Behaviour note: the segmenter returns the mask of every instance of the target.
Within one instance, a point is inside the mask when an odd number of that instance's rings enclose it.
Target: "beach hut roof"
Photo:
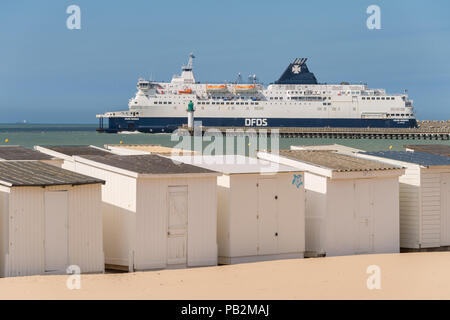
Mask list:
[[[112,155],[112,153],[107,150],[102,149],[98,147],[86,145],[73,145],[68,146],[42,146],[43,148],[57,152],[68,156],[85,155],[98,155],[103,156]]]
[[[247,157],[240,155],[220,155],[214,156],[196,155],[194,156],[185,156],[171,157],[173,160],[200,166],[207,169],[212,170],[226,174],[236,174],[259,173],[294,172],[300,171],[299,169],[281,164],[275,164],[272,162],[260,159]]]
[[[109,166],[140,174],[166,175],[175,174],[195,174],[214,173],[218,175],[216,172],[200,167],[182,163],[175,163],[172,159],[153,154],[146,155],[111,155],[107,156],[89,155],[84,155],[76,158],[83,163],[83,159],[103,164]]]
[[[436,166],[450,166],[450,157],[442,155],[416,151],[413,152],[409,151],[384,151],[380,152],[367,152],[363,154],[365,154],[405,162],[417,164],[427,167]]]
[[[11,145],[6,146],[0,146],[0,159],[7,160],[50,160],[54,158],[50,156],[41,152],[37,151],[21,146]]]
[[[399,167],[381,162],[379,161],[367,160],[344,154],[337,153],[330,151],[291,150],[290,150],[280,150],[279,155],[289,159],[296,160],[313,165],[329,169],[333,171],[341,172],[364,171],[393,170],[399,169]]]
[[[450,145],[438,144],[430,144],[426,145],[404,145],[405,149],[410,149],[415,151],[424,152],[428,153],[441,155],[446,156],[450,156]]]
[[[0,185],[4,185],[9,187],[14,186],[40,186],[63,185],[78,185],[87,184],[104,183],[104,181],[67,170],[38,161],[0,161]]]

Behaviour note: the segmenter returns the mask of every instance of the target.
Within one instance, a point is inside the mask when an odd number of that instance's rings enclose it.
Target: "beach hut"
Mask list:
[[[416,151],[434,154],[445,156],[450,156],[450,145],[438,144],[423,144],[421,145],[406,145],[404,146],[407,152],[408,151]]]
[[[305,256],[332,256],[371,253],[386,253],[399,252],[399,186],[398,177],[405,171],[400,167],[328,151],[294,151],[281,151],[277,154],[259,152],[257,157],[291,166],[305,171],[306,207],[306,244]]]
[[[9,145],[5,146],[0,146],[0,161],[19,160],[38,160],[56,166],[61,167],[63,160],[59,159],[38,151],[21,146],[13,145]]]
[[[415,151],[388,151],[386,152],[373,152],[361,154],[360,157],[377,160],[405,167],[405,174],[399,177],[400,185],[400,245],[403,251],[424,251],[450,248],[450,158],[444,155],[434,154]]]
[[[106,181],[102,189],[105,261],[108,269],[141,270],[217,265],[217,243],[216,230],[217,216],[216,177],[220,174],[195,166],[175,163],[170,159],[156,155],[85,155],[73,157],[73,171],[96,177]]]
[[[71,265],[79,266],[81,273],[104,272],[104,260],[102,239],[101,188],[102,180],[82,175],[38,161],[0,161],[0,276],[4,277],[62,273],[66,273],[66,268]]]
[[[230,264],[255,261],[296,258],[303,258],[305,246],[305,198],[302,171],[285,165],[278,165],[263,160],[241,156],[198,156],[191,156],[171,157],[177,161],[196,165],[207,169],[222,172],[221,176],[217,178],[218,190],[218,220],[217,224],[218,240],[218,260],[220,264]]]

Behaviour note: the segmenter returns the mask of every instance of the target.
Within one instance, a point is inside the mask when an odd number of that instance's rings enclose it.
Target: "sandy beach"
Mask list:
[[[66,282],[69,277],[65,275],[51,276],[35,276],[0,279],[0,299],[450,299],[450,252],[431,252],[429,253],[415,253],[368,255],[274,261],[225,266],[112,274],[90,274],[81,276],[81,290],[67,290]],[[369,265],[378,265],[381,271],[381,289],[368,290],[366,283],[369,276],[366,272]]]

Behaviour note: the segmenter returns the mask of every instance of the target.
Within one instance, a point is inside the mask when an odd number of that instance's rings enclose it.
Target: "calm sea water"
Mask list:
[[[0,126],[0,145],[21,145],[27,147],[32,147],[36,145],[94,145],[102,147],[106,144],[118,144],[121,142],[124,144],[157,144],[170,147],[177,145],[179,141],[171,141],[171,134],[155,134],[139,133],[117,134],[98,133],[96,130],[97,125],[60,124],[5,124]],[[402,150],[404,144],[446,144],[450,145],[450,141],[434,140],[399,140],[377,139],[325,139],[303,138],[282,138],[280,141],[280,149],[287,149],[292,145],[302,145],[331,144],[336,143],[369,151],[377,151],[388,150],[391,145],[393,150]],[[205,141],[204,146],[210,143]]]

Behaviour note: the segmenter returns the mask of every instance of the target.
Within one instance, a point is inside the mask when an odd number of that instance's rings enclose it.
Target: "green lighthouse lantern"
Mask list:
[[[188,112],[193,111],[191,112],[196,111],[194,109],[194,105],[192,101],[190,101],[188,105],[188,109],[187,110]]]

